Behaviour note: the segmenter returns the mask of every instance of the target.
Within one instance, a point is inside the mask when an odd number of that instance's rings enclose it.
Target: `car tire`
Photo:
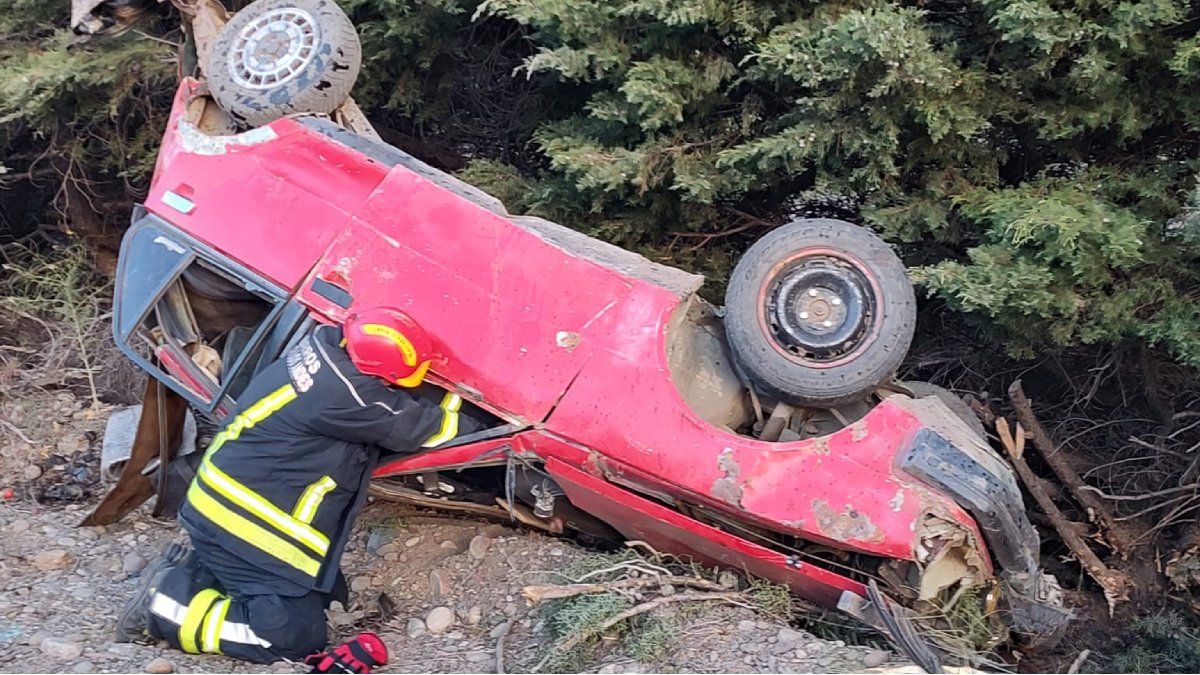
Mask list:
[[[912,393],[914,398],[937,397],[959,418],[982,438],[987,439],[985,428],[981,420],[963,398],[943,387],[925,381],[907,381],[900,383]]]
[[[844,221],[829,219],[800,219],[777,228],[750,247],[733,270],[726,292],[726,330],[734,357],[758,392],[793,404],[812,407],[832,407],[861,398],[893,376],[911,345],[916,317],[915,295],[903,264],[887,244],[869,230]]]
[[[219,106],[240,122],[250,126],[261,126],[288,114],[303,113],[330,114],[348,98],[360,70],[362,51],[358,35],[350,19],[332,0],[256,0],[235,14],[219,33],[202,68],[212,96]]]

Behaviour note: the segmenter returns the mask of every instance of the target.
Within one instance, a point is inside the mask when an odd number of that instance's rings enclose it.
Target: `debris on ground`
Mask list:
[[[528,671],[547,658],[571,615],[561,609],[574,598],[608,597],[624,608],[690,593],[722,593],[741,581],[727,572],[710,581],[643,576],[633,552],[597,553],[565,540],[518,528],[411,511],[383,502],[371,502],[364,511],[342,562],[353,589],[348,606],[329,612],[331,641],[365,630],[378,631],[392,652],[392,670],[420,672],[497,672],[498,666],[515,672]],[[175,524],[152,519],[144,508],[111,527],[76,527],[104,490],[99,481],[65,499],[56,498],[52,483],[72,474],[55,466],[87,466],[96,459],[108,410],[87,414],[65,395],[15,410],[11,403],[0,408],[0,416],[21,426],[31,445],[13,434],[0,435],[0,485],[14,487],[15,498],[0,505],[0,647],[7,655],[0,672],[40,670],[85,673],[118,672],[261,672],[265,667],[212,656],[196,657],[155,645],[113,643],[114,609],[131,594],[147,561],[180,532]],[[589,644],[587,672],[851,672],[904,664],[892,653],[817,637],[756,609],[742,590],[737,603],[675,600],[638,613],[579,639]],[[57,448],[52,438],[81,439],[59,458],[37,463],[46,471],[29,479],[25,470],[41,448]],[[578,593],[577,578],[581,584],[612,585],[616,593]],[[284,663],[270,667],[271,672],[301,672],[304,668]],[[617,623],[636,624],[637,630],[617,630]],[[616,563],[615,571],[592,574]]]

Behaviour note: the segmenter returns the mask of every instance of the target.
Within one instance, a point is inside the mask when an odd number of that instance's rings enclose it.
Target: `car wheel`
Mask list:
[[[203,69],[211,94],[221,108],[240,121],[251,126],[259,126],[292,113],[331,113],[348,98],[361,67],[361,44],[351,21],[332,0],[256,0],[237,13],[221,30],[208,53]]]
[[[982,422],[965,400],[947,389],[931,383],[922,381],[907,381],[900,383],[912,393],[914,398],[936,397],[940,400],[971,429],[977,433],[980,437],[986,439],[986,431]]]
[[[798,405],[829,408],[860,398],[893,376],[911,344],[915,323],[915,295],[902,262],[885,242],[868,230],[844,221],[829,219],[799,219],[778,228],[752,245],[735,267],[726,292],[726,330],[735,359],[761,393]]]

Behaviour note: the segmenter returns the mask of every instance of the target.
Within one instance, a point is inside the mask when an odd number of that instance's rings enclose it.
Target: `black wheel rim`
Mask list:
[[[763,309],[771,337],[782,350],[796,358],[820,363],[834,361],[855,350],[864,341],[876,311],[876,299],[872,293],[870,283],[859,269],[844,260],[826,255],[799,258],[779,272],[768,286]]]

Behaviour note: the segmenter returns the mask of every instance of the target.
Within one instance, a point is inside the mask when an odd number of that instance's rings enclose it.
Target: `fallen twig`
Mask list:
[[[0,424],[1,424],[15,433],[22,441],[31,446],[37,445],[23,433],[20,429],[10,422],[0,417]]]
[[[624,560],[612,566],[597,570],[593,570],[573,580],[576,583],[580,583],[589,578],[614,572],[618,570],[627,569],[640,573],[650,575],[662,575],[669,576],[670,572],[667,568],[656,565],[644,560],[637,559],[635,560]]]
[[[712,591],[722,591],[726,589],[718,583],[693,577],[675,576],[654,576],[626,579],[603,583],[583,583],[560,585],[535,585],[525,586],[521,592],[526,599],[533,603],[585,594],[625,591],[650,586],[660,586],[664,585],[683,586]]]
[[[539,672],[555,653],[567,651],[592,637],[601,634],[620,623],[635,616],[651,611],[667,604],[694,601],[719,601],[737,604],[745,598],[744,594],[737,592],[711,593],[683,593],[659,597],[637,605],[614,615],[598,625],[588,630],[576,633],[556,645],[552,646],[547,654],[532,668],[531,672]]]
[[[1021,380],[1017,379],[1009,388],[1008,393],[1018,420],[1028,432],[1032,441],[1044,460],[1078,503],[1083,506],[1094,521],[1104,532],[1112,549],[1125,558],[1132,547],[1133,539],[1116,520],[1109,506],[1090,491],[1077,472],[1070,465],[1066,456],[1059,452],[1059,448],[1035,416],[1031,403],[1023,391]]]
[[[994,428],[996,417],[995,413],[986,402],[981,400],[973,395],[969,394],[963,397],[967,404],[987,428]]]
[[[1090,655],[1090,649],[1085,649],[1080,652],[1067,671],[1067,675],[1072,675],[1079,672],[1081,668]]]
[[[1024,444],[1024,430],[1018,423],[1015,434],[1010,432],[1007,420],[1000,416],[996,421],[996,430],[1014,468],[1031,495],[1048,518],[1062,540],[1078,559],[1085,570],[1102,588],[1109,606],[1111,616],[1117,603],[1128,599],[1128,592],[1132,585],[1128,577],[1122,573],[1108,568],[1088,546],[1078,533],[1078,524],[1068,520],[1058,508],[1043,487],[1040,480],[1032,471],[1022,456]]]
[[[496,662],[495,667],[496,673],[502,675],[505,673],[504,662],[504,644],[508,636],[520,615],[509,618],[503,625],[503,628],[497,638],[495,653]]]
[[[1185,485],[1176,487],[1138,495],[1115,495],[1106,493],[1092,486],[1084,486],[1083,489],[1100,497],[1107,500],[1120,501],[1140,501],[1151,498],[1165,496],[1175,494],[1180,492],[1193,491],[1200,487],[1200,483],[1192,483]]]

